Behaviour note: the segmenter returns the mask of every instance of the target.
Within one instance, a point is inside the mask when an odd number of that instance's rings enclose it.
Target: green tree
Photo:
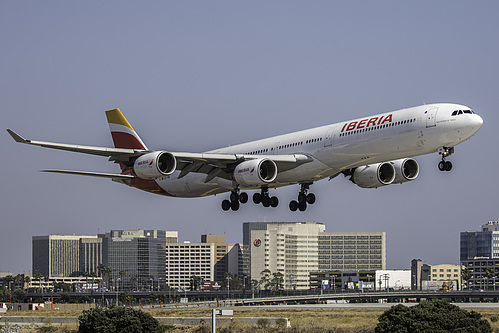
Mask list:
[[[12,299],[15,303],[16,302],[22,303],[26,297],[26,293],[24,290],[20,289],[16,289],[12,294]]]
[[[269,269],[265,269],[260,273],[261,277],[259,282],[259,286],[263,286],[264,289],[269,289],[270,287],[271,272]]]
[[[200,290],[200,289],[204,282],[204,278],[200,276],[192,275],[190,279],[190,286],[191,290]]]
[[[83,333],[93,333],[134,332],[138,333],[147,332],[156,332],[159,326],[158,321],[150,315],[139,310],[125,307],[113,307],[108,309],[98,308],[93,308],[85,311],[78,317],[79,323],[79,328],[78,332]]]
[[[423,301],[417,305],[412,307],[407,307],[400,304],[392,307],[384,312],[378,319],[378,324],[375,329],[375,333],[383,333],[402,332],[406,333],[419,332],[434,332],[438,333],[449,332],[479,332],[483,333],[492,332],[492,328],[487,320],[481,318],[480,314],[474,311],[467,311],[449,303],[441,300],[433,300],[429,301]]]
[[[282,273],[278,272],[272,274],[272,278],[270,282],[271,290],[275,292],[276,292],[280,291],[284,289],[284,276]]]

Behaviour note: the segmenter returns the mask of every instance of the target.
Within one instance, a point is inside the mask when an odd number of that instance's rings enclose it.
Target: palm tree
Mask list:
[[[43,275],[39,273],[35,273],[33,276],[34,279],[38,280],[38,283],[40,291],[41,293],[42,283],[41,285],[41,280],[43,277]]]
[[[134,287],[136,283],[137,279],[137,277],[133,276],[130,278],[130,280],[132,283],[132,290],[136,289]]]
[[[31,280],[30,276],[26,275],[24,277],[24,282],[26,285],[26,289],[28,289],[29,284],[31,281]]]
[[[468,281],[471,280],[471,279],[473,275],[471,271],[466,267],[461,271],[462,280],[463,279],[465,281],[467,289],[469,287],[468,285]]]
[[[122,270],[119,272],[121,279],[121,285],[120,287],[122,287],[119,289],[123,290],[123,278],[126,273],[124,270]]]
[[[495,270],[492,268],[487,268],[486,272],[486,276],[488,280],[489,280],[495,277]],[[495,289],[495,280],[494,282],[494,291]]]

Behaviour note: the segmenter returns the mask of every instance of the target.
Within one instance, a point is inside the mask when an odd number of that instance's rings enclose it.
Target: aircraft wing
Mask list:
[[[127,156],[126,161],[130,157],[136,155],[141,152],[143,152],[142,150],[132,149],[114,148],[104,147],[88,146],[58,143],[30,140],[24,138],[10,129],[7,129],[8,132],[13,138],[16,142],[21,143],[56,149],[76,152],[89,154],[94,155],[111,157],[115,160],[120,161],[120,156]]]
[[[179,179],[191,172],[207,174],[206,182],[216,177],[231,179],[231,173],[236,165],[243,161],[248,160],[265,158],[275,162],[280,172],[294,168],[304,163],[311,162],[312,157],[302,154],[276,155],[251,155],[239,154],[205,153],[170,152],[177,160],[177,170],[181,171]],[[106,156],[113,161],[130,165],[134,158],[149,152],[147,150],[90,146],[29,140],[24,138],[20,135],[10,129],[6,129],[16,142],[55,149],[82,153],[100,156]],[[135,177],[130,175],[109,174],[83,171],[59,170],[44,170],[44,172],[49,172],[81,175],[117,179],[129,179]]]
[[[309,156],[302,154],[276,155],[256,155],[234,154],[206,153],[191,153],[171,152],[177,159],[177,170],[181,171],[179,179],[191,172],[208,174],[205,183],[216,177],[231,179],[231,173],[236,165],[243,161],[248,160],[265,158],[275,162],[279,172],[289,170],[305,163],[311,162],[313,159]]]

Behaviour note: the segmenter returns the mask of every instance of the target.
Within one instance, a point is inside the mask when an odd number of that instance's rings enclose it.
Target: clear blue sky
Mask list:
[[[475,137],[456,148],[452,173],[438,172],[438,154],[417,158],[422,170],[415,182],[372,190],[360,189],[343,177],[314,184],[312,190],[319,200],[304,213],[290,213],[286,204],[296,196],[299,186],[273,191],[282,201],[277,210],[246,203],[238,212],[222,212],[219,205],[226,195],[197,199],[176,199],[152,195],[102,179],[39,173],[39,169],[54,168],[108,172],[119,171],[107,159],[16,144],[5,131],[0,137],[1,193],[0,270],[21,273],[31,271],[31,236],[53,234],[90,234],[128,228],[178,230],[181,240],[199,241],[201,233],[225,234],[228,242],[242,242],[242,223],[248,221],[316,221],[324,223],[327,231],[387,231],[387,264],[389,268],[410,268],[410,260],[417,257],[430,264],[459,262],[459,231],[479,229],[479,225],[498,218],[497,199],[499,158],[497,152],[499,52],[498,2],[440,1],[375,1],[336,2],[332,1],[144,1],[1,1],[0,8],[1,53],[0,123],[30,139],[104,146],[112,145],[104,110],[119,107],[150,148],[195,152],[430,102],[453,102],[468,105],[483,117],[484,125]]]

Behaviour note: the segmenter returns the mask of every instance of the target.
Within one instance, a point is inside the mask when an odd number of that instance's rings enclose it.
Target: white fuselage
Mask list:
[[[309,183],[337,175],[341,171],[371,164],[389,161],[436,152],[440,147],[453,147],[465,141],[475,134],[482,125],[482,119],[474,113],[451,114],[457,110],[471,110],[467,106],[453,104],[431,104],[390,112],[282,135],[209,151],[209,153],[256,155],[302,154],[311,157],[312,161],[289,170],[279,171],[276,180],[267,186],[275,188],[292,184]],[[179,170],[170,175],[156,180],[157,184],[170,195],[180,197],[198,197],[230,191],[234,188],[234,182],[216,177],[205,184],[206,174],[191,173],[179,179]],[[241,189],[257,189],[258,187],[245,188]]]

